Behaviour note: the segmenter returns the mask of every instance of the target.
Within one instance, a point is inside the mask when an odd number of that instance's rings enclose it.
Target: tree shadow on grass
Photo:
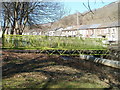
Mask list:
[[[60,59],[62,58],[52,58],[52,56],[49,56],[45,59],[40,60],[40,58],[44,57],[45,56],[40,56],[33,59],[29,60],[28,60],[21,64],[16,64],[16,62],[11,62],[6,64],[2,67],[3,71],[3,78],[5,77],[9,78],[8,77],[14,76],[13,75],[18,73],[29,72],[34,71],[34,69],[46,67],[50,66],[59,65],[71,67],[77,69],[82,69],[87,72],[87,71],[91,71],[94,72],[90,69],[94,69],[93,68],[95,69],[93,65],[92,67],[92,64],[89,63],[86,65],[87,62],[82,62],[78,61],[78,62],[71,60],[73,61],[69,60],[67,61]],[[98,71],[98,69],[94,70],[94,71]],[[3,60],[4,62],[4,59]],[[53,63],[50,63],[51,62]]]
[[[16,62],[12,62],[12,61],[9,63],[5,63],[7,64],[3,65],[2,69],[3,67],[3,79],[9,78],[14,76],[14,75],[23,73],[38,72],[43,73],[44,75],[48,77],[48,81],[46,83],[43,87],[44,88],[46,88],[49,82],[52,82],[53,81],[52,77],[53,78],[57,80],[59,78],[60,75],[60,77],[63,76],[68,76],[81,75],[81,73],[76,73],[72,74],[64,72],[58,71],[52,71],[54,72],[47,70],[49,71],[43,70],[35,70],[38,68],[43,68],[51,66],[55,67],[53,66],[56,65],[62,65],[54,61],[58,59],[59,58],[51,58],[51,56],[49,56],[45,59],[40,59],[44,56],[40,56],[33,59],[29,60],[28,60],[23,63],[17,64]],[[4,62],[4,57],[3,60]],[[57,75],[58,77],[56,77]]]
[[[40,54],[40,55],[34,58],[35,59],[30,59],[26,61],[25,60],[23,56],[22,58],[24,62],[20,61],[22,62],[18,64],[18,63],[10,61],[12,62],[9,63],[5,63],[7,64],[3,65],[2,69],[3,73],[3,79],[12,77],[13,76],[17,74],[23,73],[38,72],[43,73],[46,77],[47,75],[48,79],[44,85],[43,84],[43,88],[46,88],[49,84],[51,82],[59,80],[60,82],[60,79],[63,80],[60,78],[65,77],[63,78],[64,80],[67,76],[67,78],[72,78],[70,77],[76,76],[80,77],[84,75],[83,73],[89,73],[93,74],[91,73],[98,75],[99,78],[107,78],[107,75],[101,67],[103,67],[103,66],[92,63],[85,61],[77,59],[65,60],[62,59],[58,56],[51,56],[47,55],[45,56]],[[61,71],[57,70],[55,71],[51,71],[42,69],[40,68],[45,68],[50,66],[53,67],[57,65],[59,65],[73,68],[74,69],[81,70],[78,72],[72,73],[68,73]],[[16,55],[14,55],[12,57],[12,53],[10,56],[10,58],[11,58]],[[3,62],[5,59],[6,58],[3,58]],[[36,69],[41,69],[39,70]],[[9,59],[9,55],[8,58]],[[14,57],[13,59],[15,59]],[[9,60],[6,61],[7,62]],[[19,61],[19,58],[18,59]]]

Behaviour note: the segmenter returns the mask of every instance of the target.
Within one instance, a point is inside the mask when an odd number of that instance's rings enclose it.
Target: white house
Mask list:
[[[82,37],[97,38],[107,38],[108,41],[112,43],[113,42],[117,44],[118,42],[118,30],[120,26],[118,22],[110,22],[112,23],[99,24],[85,25],[81,25],[78,30],[79,30],[79,33],[82,34]]]
[[[108,27],[108,37],[107,35],[108,41],[113,42],[111,41],[118,43],[118,35],[120,24],[119,22],[113,22],[109,24]]]
[[[88,37],[89,33],[88,35],[89,32],[88,30],[90,26],[90,25],[81,25],[78,29],[78,33],[83,37]]]
[[[70,36],[74,36],[73,37],[77,35],[77,30],[75,29],[70,29],[66,30],[62,30],[62,35],[60,36],[68,36],[66,37]]]

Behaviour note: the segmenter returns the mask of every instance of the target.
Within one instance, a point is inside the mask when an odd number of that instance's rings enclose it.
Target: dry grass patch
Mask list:
[[[12,77],[4,79],[3,82],[3,88],[41,88],[45,83],[45,81],[46,83],[48,78],[43,74],[39,72],[30,72],[28,73],[23,73],[17,74]]]
[[[74,68],[60,65],[53,65],[55,66],[50,66],[42,68],[42,70],[46,71],[55,72],[61,72],[62,73],[63,72],[72,74],[79,73],[81,71]]]

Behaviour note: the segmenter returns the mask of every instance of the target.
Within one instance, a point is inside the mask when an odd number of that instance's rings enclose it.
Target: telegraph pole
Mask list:
[[[79,26],[79,22],[78,11],[77,12],[77,28]]]
[[[77,26],[77,35],[79,35],[78,29],[79,25],[79,19],[78,14],[79,16],[78,11],[76,11],[77,13],[77,21],[76,19],[77,23],[76,22]]]

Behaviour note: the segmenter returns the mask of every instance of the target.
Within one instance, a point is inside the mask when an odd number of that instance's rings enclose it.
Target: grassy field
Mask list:
[[[29,49],[27,50],[31,49],[38,50],[36,49],[43,50],[48,50],[52,49],[57,50],[81,50],[81,49],[85,50],[89,50],[96,49],[94,50],[101,49],[106,49],[106,47],[103,47],[103,45],[102,40],[104,39],[94,38],[88,38],[72,37],[61,37],[41,36],[33,35],[35,36],[31,35],[6,35],[5,38],[3,48],[12,49]]]

